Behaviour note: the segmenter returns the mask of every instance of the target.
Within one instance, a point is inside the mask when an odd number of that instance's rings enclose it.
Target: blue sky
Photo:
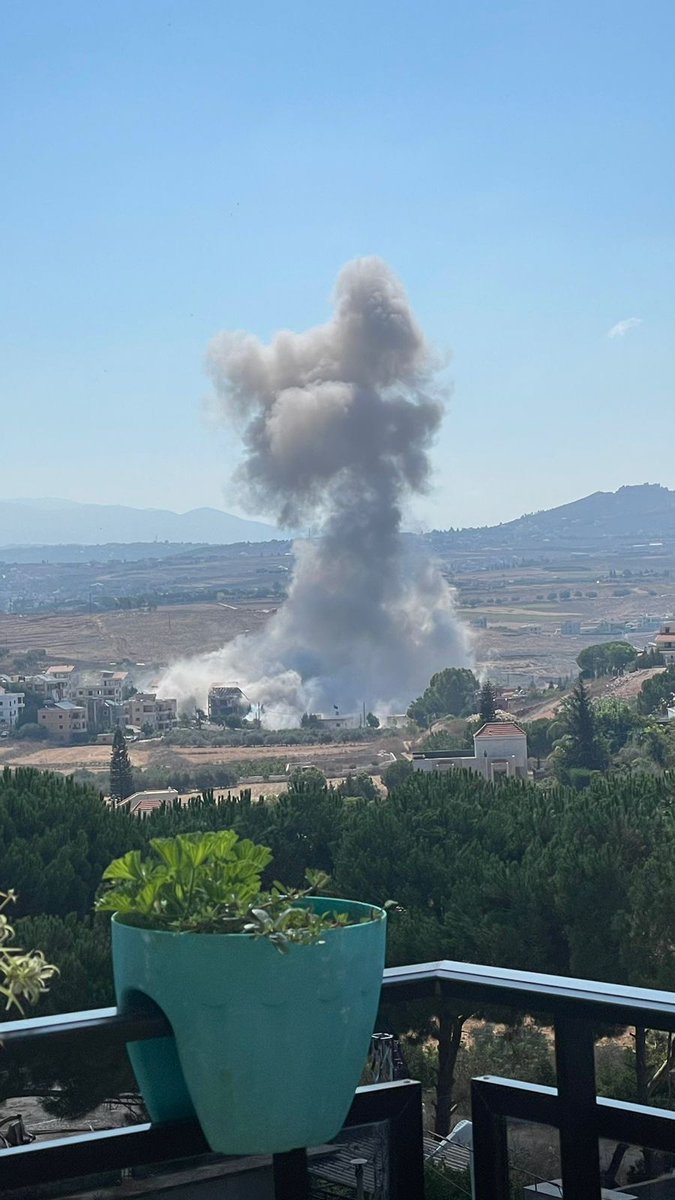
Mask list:
[[[0,247],[4,283],[0,329],[0,494],[188,508],[207,503],[245,513],[248,499],[227,485],[237,458],[236,435],[210,427],[202,414],[208,387],[203,364],[207,341],[222,328],[247,328],[266,338],[279,327],[302,328],[326,319],[339,266],[356,255],[378,253],[402,276],[421,323],[442,353],[451,352],[452,397],[434,456],[435,486],[416,511],[421,522],[442,527],[493,522],[625,483],[652,481],[675,487],[671,402],[675,371],[675,7],[670,0],[523,2],[250,0],[12,1],[2,11],[0,146],[4,177]]]

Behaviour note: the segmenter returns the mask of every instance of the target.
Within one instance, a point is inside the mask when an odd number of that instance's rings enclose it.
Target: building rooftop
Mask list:
[[[483,725],[475,734],[473,738],[486,737],[526,737],[525,731],[514,721],[505,721],[503,722],[489,722]]]
[[[45,674],[49,675],[57,673],[70,673],[75,671],[75,666],[70,664],[52,665],[46,668]]]
[[[138,815],[159,808],[164,803],[169,803],[178,798],[178,791],[173,788],[139,791],[129,796],[124,803],[128,803],[130,813]]]

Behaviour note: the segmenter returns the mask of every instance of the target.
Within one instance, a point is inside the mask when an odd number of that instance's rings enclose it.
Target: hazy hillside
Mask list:
[[[206,543],[223,544],[246,541],[259,542],[281,536],[274,526],[240,518],[213,508],[200,508],[181,514],[159,509],[143,509],[113,505],[84,504],[56,499],[37,499],[33,500],[0,500],[0,547],[35,545],[123,543],[163,541],[178,543]]]
[[[675,492],[655,483],[635,486],[625,486],[614,492],[597,492],[579,500],[535,514],[529,514],[499,527],[506,532],[563,536],[578,533],[587,533],[640,536],[672,535],[675,531]]]
[[[447,549],[464,547],[497,546],[540,550],[550,546],[583,546],[608,547],[613,543],[646,543],[675,538],[675,492],[655,483],[623,487],[614,492],[597,492],[585,498],[551,509],[523,516],[515,520],[496,526],[472,529],[437,531],[428,536],[433,543]]]
[[[157,543],[225,545],[242,542],[262,542],[290,536],[267,524],[246,520],[212,508],[198,508],[181,515],[167,510],[88,504],[52,499],[0,501],[0,548],[61,546],[60,560],[81,558],[76,547],[112,544],[101,558],[119,557],[118,544],[144,543],[132,557],[152,556],[148,544]],[[675,538],[675,492],[656,484],[621,487],[617,492],[597,492],[585,498],[492,527],[437,530],[425,537],[437,550],[477,549],[500,546],[520,551],[580,547],[608,548],[613,544],[645,543]]]

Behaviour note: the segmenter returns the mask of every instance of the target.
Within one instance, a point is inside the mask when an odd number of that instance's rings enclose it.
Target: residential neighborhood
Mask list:
[[[21,713],[29,711],[25,704],[28,696],[35,703],[35,723],[50,739],[65,743],[91,735],[98,735],[104,738],[118,727],[138,735],[165,734],[177,724],[177,701],[173,698],[158,698],[155,692],[139,692],[133,685],[128,670],[96,669],[78,670],[74,664],[56,664],[37,674],[0,675],[0,732],[6,735],[17,727]]]

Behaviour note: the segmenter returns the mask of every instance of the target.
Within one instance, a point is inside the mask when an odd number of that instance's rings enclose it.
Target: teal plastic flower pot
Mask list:
[[[138,1007],[146,996],[165,1013],[175,1037],[131,1044],[128,1049],[142,1095],[152,1120],[162,1122],[196,1115],[211,1149],[222,1154],[270,1154],[329,1141],[343,1125],[366,1058],[377,1011],[384,964],[386,923],[384,911],[358,902],[309,898],[315,910],[345,912],[358,919],[376,915],[360,923],[328,930],[318,945],[294,945],[283,955],[266,939],[240,934],[203,934],[156,931],[129,925],[116,913],[112,920],[114,977],[118,1006],[123,1011]]]

